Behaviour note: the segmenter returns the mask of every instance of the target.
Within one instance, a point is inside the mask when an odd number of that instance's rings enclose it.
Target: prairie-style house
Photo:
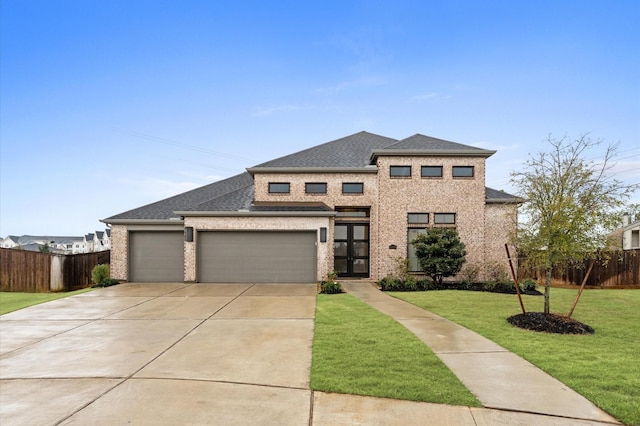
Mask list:
[[[466,246],[468,264],[482,265],[505,260],[504,244],[515,227],[515,215],[520,198],[485,186],[485,160],[496,152],[418,134],[402,140],[361,132],[248,168],[244,173],[147,205],[104,219],[111,227],[111,271],[113,278],[126,281],[153,282],[160,281],[230,283],[316,282],[334,270],[340,278],[356,277],[377,280],[396,270],[398,258],[409,258],[412,271],[420,272],[409,241],[429,227],[455,227]]]

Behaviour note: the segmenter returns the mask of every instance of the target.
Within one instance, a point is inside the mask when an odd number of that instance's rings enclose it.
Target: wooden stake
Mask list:
[[[578,302],[582,292],[585,286],[589,276],[595,263],[595,259],[592,259],[590,263],[589,267],[584,278],[582,282],[579,290],[572,306],[568,314],[569,319],[571,317]]]
[[[515,286],[516,291],[518,298],[522,311],[523,314],[526,314],[525,308],[522,299],[515,271],[513,265],[508,246],[509,245],[505,243],[505,248],[507,255],[511,271]]]

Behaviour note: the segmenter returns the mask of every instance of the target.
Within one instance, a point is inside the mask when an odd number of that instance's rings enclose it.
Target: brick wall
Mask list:
[[[197,257],[196,252],[197,248],[198,232],[209,230],[311,230],[316,231],[323,226],[328,228],[327,242],[324,243],[317,241],[317,279],[320,280],[324,278],[333,262],[333,234],[329,224],[329,218],[322,217],[224,217],[185,217],[185,226],[194,226],[194,242],[185,242],[185,281],[195,281],[197,277]]]
[[[461,239],[466,246],[468,262],[482,262],[484,257],[485,189],[485,162],[483,157],[397,157],[378,157],[379,211],[378,231],[380,244],[373,249],[378,249],[380,261],[378,269],[372,278],[378,279],[395,270],[397,264],[396,257],[407,257],[407,230],[409,226],[407,219],[407,213],[430,213],[430,226],[438,226],[433,223],[433,213],[456,213],[456,227]],[[452,178],[452,166],[474,166],[474,178]],[[390,177],[390,169],[391,165],[398,166],[410,165],[413,173],[410,178],[403,178]],[[443,166],[443,176],[439,178],[421,178],[421,168],[423,166]],[[389,245],[396,245],[397,249],[389,249]]]
[[[128,281],[128,233],[127,226],[123,225],[112,225],[111,230],[111,259],[110,270],[111,278],[124,281]]]

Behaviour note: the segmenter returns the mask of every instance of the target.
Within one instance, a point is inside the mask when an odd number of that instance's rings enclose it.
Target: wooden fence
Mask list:
[[[640,249],[635,250],[615,251],[607,252],[608,262],[596,261],[587,281],[586,285],[594,287],[616,288],[627,287],[640,287]],[[581,285],[591,260],[587,258],[582,265],[569,266],[561,268],[555,268],[552,273],[552,284],[564,286],[573,285]],[[528,277],[537,278],[541,285],[544,281],[544,271],[540,270],[536,271],[523,266],[519,268],[518,276],[523,279]]]
[[[19,292],[31,292],[70,291],[87,287],[91,285],[91,271],[96,264],[110,264],[110,251],[71,255],[66,255],[0,248],[0,291]]]

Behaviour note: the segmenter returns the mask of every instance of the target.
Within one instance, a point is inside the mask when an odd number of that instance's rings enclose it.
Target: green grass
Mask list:
[[[0,292],[0,315],[21,309],[30,306],[70,296],[92,290],[93,289],[88,288],[70,292],[48,293],[32,293],[10,292]]]
[[[473,330],[521,356],[578,392],[615,417],[627,424],[640,425],[640,290],[586,290],[583,295],[574,313],[574,318],[593,327],[596,333],[592,335],[559,335],[527,331],[512,326],[506,321],[507,317],[521,312],[516,296],[491,293],[456,291],[437,291],[406,293],[391,293],[396,297],[407,301],[451,320]],[[553,288],[551,292],[551,311],[567,314],[577,290]],[[543,310],[543,297],[524,296],[526,310],[534,312]]]
[[[311,389],[322,391],[382,397],[457,405],[482,406],[475,398],[437,357],[434,353],[415,336],[397,322],[348,294],[334,295],[318,295],[313,348],[313,358],[311,372]]]

